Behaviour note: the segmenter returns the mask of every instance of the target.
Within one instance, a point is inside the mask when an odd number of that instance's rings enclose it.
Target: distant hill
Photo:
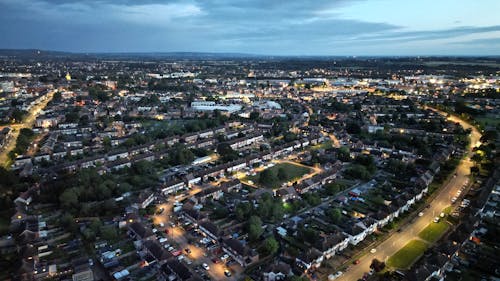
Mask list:
[[[249,58],[270,58],[273,56],[267,56],[239,53],[220,53],[198,52],[141,52],[133,53],[135,52],[127,53],[123,52],[117,53],[83,53],[67,52],[32,49],[0,49],[0,57],[5,57],[21,59],[43,59],[66,58],[81,58],[94,59],[136,59],[140,58],[155,59],[226,59]]]

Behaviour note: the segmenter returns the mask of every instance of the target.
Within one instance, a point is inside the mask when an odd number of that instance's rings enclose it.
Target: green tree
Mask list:
[[[73,188],[69,189],[68,189],[65,191],[60,195],[59,200],[61,204],[64,208],[74,208],[78,206],[79,204],[78,195],[75,189]]]
[[[260,173],[259,176],[259,180],[258,178],[259,183],[269,187],[270,186],[272,186],[277,180],[277,178],[275,174],[273,169],[266,169]]]
[[[277,175],[278,179],[284,181],[282,180],[287,180],[289,176],[287,170],[285,168],[281,167],[278,169],[278,173]]]
[[[217,153],[221,156],[222,160],[226,162],[233,161],[239,158],[238,152],[232,149],[231,146],[227,143],[219,143],[217,147]]]
[[[252,241],[256,241],[262,234],[264,230],[262,227],[262,223],[261,219],[257,216],[251,216],[248,221],[248,225],[247,223],[248,228],[248,232],[249,240]]]
[[[113,241],[117,239],[118,238],[118,234],[116,228],[112,225],[108,226],[104,226],[100,227],[100,234],[102,238],[109,241]]]
[[[261,248],[261,253],[265,256],[269,255],[273,255],[277,252],[279,248],[279,244],[274,237],[268,237],[264,242]]]
[[[328,217],[333,223],[338,224],[341,220],[342,215],[341,211],[337,208],[332,208],[327,211],[327,215]]]
[[[350,152],[348,147],[343,146],[339,148],[337,152],[337,158],[341,161],[345,162],[349,162],[351,160],[350,156]]]
[[[252,111],[250,114],[249,118],[252,120],[256,120],[260,117],[260,113],[257,111]]]

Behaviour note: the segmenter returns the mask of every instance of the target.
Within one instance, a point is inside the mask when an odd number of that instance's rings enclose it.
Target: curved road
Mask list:
[[[52,99],[56,91],[52,91],[37,99],[36,103],[27,114],[20,124],[15,124],[10,126],[13,130],[10,137],[7,142],[0,149],[0,165],[7,167],[10,162],[8,155],[9,152],[15,148],[17,139],[22,128],[32,128],[38,115],[47,105]]]
[[[454,116],[448,118],[449,121],[459,123],[466,129],[471,128],[469,152],[466,158],[462,160],[457,168],[457,176],[452,178],[441,188],[437,191],[437,195],[431,203],[429,208],[425,209],[423,217],[417,217],[412,224],[404,226],[401,232],[396,232],[375,248],[377,252],[373,254],[369,253],[360,258],[360,263],[357,265],[351,265],[349,269],[337,280],[351,281],[361,279],[364,273],[370,270],[369,266],[374,258],[385,261],[399,250],[408,242],[414,239],[419,239],[418,233],[426,227],[433,219],[441,213],[444,208],[448,207],[451,203],[451,199],[462,186],[467,183],[470,168],[473,164],[470,159],[472,147],[478,145],[481,135],[479,131],[470,124]],[[446,115],[446,113],[429,108],[441,114]]]

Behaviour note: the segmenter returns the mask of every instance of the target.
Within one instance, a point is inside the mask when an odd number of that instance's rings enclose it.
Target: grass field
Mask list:
[[[311,172],[311,169],[299,165],[295,165],[290,163],[280,163],[268,169],[272,171],[273,175],[278,175],[278,172],[282,167],[286,172],[287,177],[284,179],[280,179],[276,176],[275,180],[262,184],[266,187],[271,188],[276,188],[280,187],[282,183],[292,181],[299,180],[302,176]],[[256,175],[245,178],[245,180],[252,180],[255,184],[259,185],[259,179],[261,171]]]
[[[389,267],[403,269],[409,268],[413,263],[419,257],[424,253],[427,248],[427,244],[425,242],[418,240],[413,240],[409,242],[401,249],[388,259],[387,264]]]
[[[418,234],[419,237],[431,243],[433,243],[437,241],[446,231],[449,227],[449,224],[446,222],[447,221],[443,219],[439,221],[441,222],[436,223],[432,222],[424,229]]]
[[[496,127],[500,125],[500,120],[499,116],[491,115],[492,114],[488,115],[482,116],[477,116],[473,118],[484,128],[488,126],[491,126]]]

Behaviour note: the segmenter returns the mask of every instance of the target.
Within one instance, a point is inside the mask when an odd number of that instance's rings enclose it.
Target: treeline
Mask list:
[[[115,213],[117,207],[114,198],[122,196],[126,192],[140,191],[147,188],[156,187],[158,184],[157,170],[153,163],[144,161],[132,164],[131,168],[125,168],[115,173],[108,173],[100,175],[95,168],[83,169],[74,174],[66,174],[55,180],[44,184],[40,196],[40,202],[58,204],[61,209],[63,209],[76,216],[96,216],[111,215]]]
[[[9,156],[12,160],[16,158],[19,155],[21,155],[25,153],[29,146],[35,135],[35,133],[30,129],[26,128],[22,128],[17,139],[15,148],[11,151],[9,152]]]

